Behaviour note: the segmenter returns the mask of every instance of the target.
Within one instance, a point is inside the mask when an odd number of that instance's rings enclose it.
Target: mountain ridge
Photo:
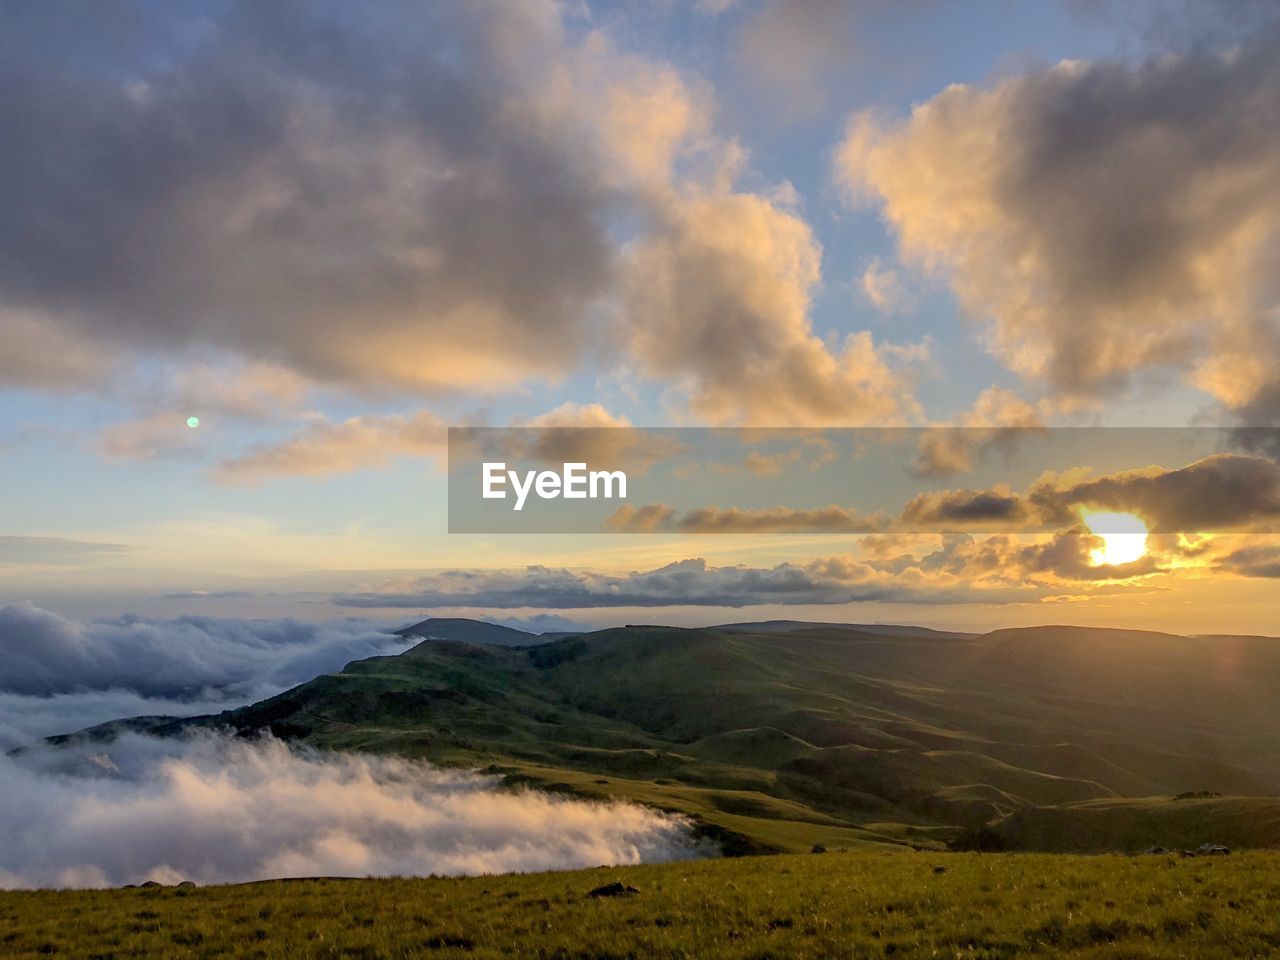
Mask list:
[[[1280,644],[1210,640],[1153,632],[1058,626],[1001,630],[979,635],[881,633],[826,623],[760,631],[740,625],[700,628],[630,625],[519,646],[430,637],[402,654],[359,661],[257,704],[215,716],[156,725],[160,733],[221,726],[243,736],[265,732],[317,748],[392,753],[500,773],[515,781],[596,797],[622,797],[689,814],[746,852],[881,843],[937,846],[1026,809],[1201,791],[1260,798],[1280,792]],[[483,623],[482,635],[510,639],[509,629]]]

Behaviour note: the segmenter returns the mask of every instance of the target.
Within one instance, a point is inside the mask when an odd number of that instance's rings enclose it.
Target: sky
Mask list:
[[[1280,426],[1280,31],[1272,2],[1069,0],[735,0],[299,3],[14,0],[0,30],[0,550],[0,629],[54,616],[67,636],[97,637],[112,624],[356,619],[375,634],[432,613],[480,616],[549,630],[649,620],[690,624],[782,617],[982,629],[1053,621],[1214,633],[1275,633],[1280,485],[1274,437],[1237,429]],[[852,521],[853,500],[746,502],[727,471],[790,480],[853,455],[801,439],[754,450],[701,485],[678,482],[598,532],[449,534],[446,427],[912,428],[920,450],[878,526]],[[1125,462],[1110,440],[1047,473],[1002,471],[999,449],[1008,432],[1078,428],[1221,428],[1225,443],[1207,454],[1136,445]],[[1099,536],[1088,512],[1139,518],[1137,557]],[[975,530],[958,521],[980,511],[1008,526]]]

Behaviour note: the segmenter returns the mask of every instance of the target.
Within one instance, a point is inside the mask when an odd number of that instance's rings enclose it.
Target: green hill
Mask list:
[[[866,852],[731,860],[461,879],[293,880],[204,888],[0,892],[0,953],[13,959],[109,957],[230,958],[263,957],[396,959],[412,957],[489,958],[775,958],[1056,958],[1271,957],[1280,945],[1280,913],[1275,910],[1275,891],[1280,884],[1280,853],[1255,853],[1218,858],[1098,857]],[[593,890],[620,883],[622,895],[591,896]]]
[[[1174,850],[1195,849],[1204,844],[1221,844],[1235,848],[1258,847],[1280,847],[1280,798],[1247,797],[1161,798],[1116,798],[1046,807],[1033,806],[1016,809],[982,829],[985,839],[997,838],[999,849],[1050,852],[1136,852],[1158,847]]]
[[[452,640],[476,644],[521,647],[547,642],[541,636],[501,625],[464,618],[430,618],[394,632],[406,638],[436,639]]]
[[[1176,636],[1156,633],[1059,627],[999,631],[979,636],[812,624],[787,624],[787,629],[626,627],[515,648],[432,638],[401,655],[356,662],[264,702],[213,718],[143,724],[163,734],[194,725],[226,725],[243,734],[261,731],[324,748],[393,753],[502,772],[514,780],[590,796],[621,796],[692,814],[742,852],[854,847],[866,842],[937,846],[983,824],[1035,808],[1200,791],[1243,796],[1280,794],[1280,642],[1268,638]],[[1093,848],[1065,838],[1063,848]]]

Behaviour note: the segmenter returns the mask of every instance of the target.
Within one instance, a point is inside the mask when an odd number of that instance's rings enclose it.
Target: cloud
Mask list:
[[[116,688],[104,690],[85,690],[49,695],[19,694],[0,691],[0,753],[31,746],[46,737],[69,734],[115,720],[144,716],[188,717],[218,713],[255,701],[257,696],[236,696],[211,690],[195,696],[175,697],[144,695],[132,690]],[[263,696],[280,691],[264,687]]]
[[[241,455],[221,461],[214,472],[215,478],[226,483],[250,483],[281,476],[318,476],[386,465],[392,458],[402,456],[437,456],[446,450],[446,427],[432,412],[422,411],[411,415],[359,416],[336,422],[321,419],[310,422],[285,441],[255,445]]]
[[[146,414],[135,419],[109,425],[99,432],[94,446],[108,459],[145,461],[199,458],[204,448],[201,438],[187,426],[188,416],[197,415],[203,433],[215,428],[224,420],[273,420],[297,417],[308,387],[307,382],[291,370],[275,364],[234,361],[217,363],[205,362],[170,364],[149,382],[135,383],[136,375],[130,377],[128,385],[117,383],[115,389]]]
[[[809,227],[798,215],[762,195],[748,193],[713,192],[681,198],[663,208],[659,225],[629,246],[624,264],[624,315],[630,347],[642,371],[684,388],[693,414],[712,422],[767,426],[853,425],[905,421],[918,414],[905,364],[921,358],[922,351],[876,345],[869,332],[851,333],[834,353],[813,330],[809,313],[813,291],[820,278],[821,250]]]
[[[553,4],[398,4],[349,16],[340,3],[275,7],[237,1],[193,25],[178,8],[152,8],[142,56],[123,64],[86,57],[80,45],[56,43],[56,26],[31,3],[10,11],[0,110],[8,146],[0,160],[0,306],[78,347],[25,376],[55,383],[77,375],[71,357],[91,358],[104,347],[176,354],[209,346],[320,380],[367,388],[504,388],[525,377],[561,374],[578,355],[586,308],[607,287],[612,254],[601,216],[608,192],[597,146],[565,118],[541,107],[570,50]]]
[[[1276,579],[1280,578],[1280,544],[1273,543],[1255,544],[1232,551],[1219,561],[1219,568],[1244,577]]]
[[[982,461],[993,451],[1011,451],[1018,442],[1030,433],[1045,434],[1044,425],[1036,409],[1009,390],[992,386],[983,391],[975,401],[973,408],[954,417],[951,425],[931,428],[920,435],[918,456],[911,471],[919,477],[944,477],[972,471],[975,460]]]
[[[72,621],[27,603],[0,607],[0,657],[7,665],[0,677],[0,691],[44,695],[81,690],[123,688],[154,695],[188,694],[211,688],[231,688],[259,682],[288,687],[350,661],[405,646],[406,641],[361,622],[342,622],[322,625],[294,620],[246,620],[188,617],[167,621],[132,617],[87,623]]]
[[[1280,69],[1276,33],[1268,30],[1225,55],[1196,50],[1139,63],[1070,61],[1005,79],[987,89],[956,84],[917,107],[900,123],[862,113],[852,118],[836,157],[836,177],[853,199],[877,204],[896,233],[902,258],[947,279],[969,312],[985,324],[989,350],[1028,381],[1048,382],[1062,405],[1096,402],[1151,374],[1173,371],[1248,422],[1274,422],[1279,413],[1280,328],[1275,239],[1280,232]]]
[[[735,608],[771,604],[843,604],[871,600],[913,602],[966,602],[967,590],[954,584],[938,585],[939,589],[916,589],[923,584],[900,581],[869,564],[852,558],[824,558],[804,564],[785,562],[772,567],[712,566],[700,557],[677,561],[653,570],[618,574],[531,565],[521,570],[449,570],[388,582],[374,590],[335,598],[335,603],[356,607],[417,608],[421,607],[509,609],[516,608],[569,609],[633,607],[650,608],[687,605]]]
[[[642,474],[656,463],[674,456],[688,447],[673,436],[634,428],[627,417],[612,414],[601,405],[567,402],[520,425],[505,435],[508,456],[531,458],[539,462],[557,467],[566,462],[581,462],[596,466]]]
[[[924,349],[878,344],[864,331],[830,347],[812,327],[809,304],[820,278],[820,251],[789,183],[750,192],[734,186],[748,162],[741,145],[714,132],[715,101],[707,84],[665,62],[630,53],[601,28],[567,29],[554,2],[420,4],[402,0],[352,13],[336,2],[273,8],[235,0],[193,25],[179,8],[153,8],[128,55],[87,58],[36,5],[20,4],[11,18],[0,115],[13,148],[0,157],[0,310],[77,349],[55,355],[197,365],[194,373],[102,439],[111,455],[143,458],[186,454],[186,442],[165,434],[151,418],[206,403],[259,417],[315,383],[380,394],[511,391],[527,380],[559,382],[585,358],[619,354],[617,367],[667,383],[695,416],[719,422],[805,425],[894,421],[917,415],[908,370]],[[311,457],[308,450],[341,426],[226,462],[223,476],[345,470],[346,455]],[[220,378],[199,372],[208,356],[283,378],[257,394],[215,390]],[[48,383],[80,382],[73,365],[37,376]]]
[[[76,564],[109,555],[125,553],[133,549],[127,545],[76,540],[63,538],[5,535],[0,537],[0,565],[49,565]]]
[[[1022,498],[1002,484],[991,490],[948,490],[924,492],[913,497],[904,508],[901,519],[905,525],[926,529],[932,527],[953,528],[974,524],[990,528],[994,525],[1004,528],[1019,527],[1036,517]]]
[[[96,445],[101,454],[110,459],[122,459],[143,461],[192,459],[199,456],[202,448],[194,432],[187,424],[187,414],[179,410],[163,410],[140,419],[113,424],[100,433]]]
[[[136,713],[202,712],[219,703],[218,710],[268,696],[357,659],[401,652],[413,644],[367,622],[342,620],[321,624],[290,620],[247,620],[189,617],[172,620],[149,620],[133,617],[80,624],[29,604],[0,606],[0,659],[6,666],[0,674],[0,739],[24,735],[45,736]],[[43,719],[34,723],[32,710]]]
[[[864,270],[859,281],[859,287],[866,300],[880,312],[887,315],[899,312],[909,307],[913,300],[904,288],[899,272],[887,266],[877,257],[870,260]]]
[[[1272,0],[1064,0],[1068,10],[1080,17],[1100,20],[1109,28],[1130,32],[1160,51],[1230,47],[1247,41],[1253,35],[1277,21],[1277,10]]]
[[[707,845],[693,842],[687,821],[629,803],[596,803],[502,789],[498,778],[436,768],[417,762],[360,755],[294,752],[278,741],[247,742],[208,737],[182,741],[126,736],[109,745],[76,750],[36,750],[20,757],[0,757],[0,774],[7,787],[0,796],[0,816],[12,831],[0,855],[0,887],[101,887],[146,881],[224,883],[297,876],[448,875],[550,870],[683,859],[712,854]]]
[[[696,0],[695,9],[701,13],[713,16],[717,16],[729,10],[737,4],[739,0]]]
[[[1265,458],[1232,454],[1214,454],[1173,470],[1155,467],[1119,472],[1060,485],[1052,480],[1035,485],[1028,496],[1051,515],[1078,505],[1114,511],[1134,512],[1144,518],[1153,533],[1207,533],[1263,527],[1280,520],[1280,463]]]
[[[0,354],[0,383],[21,387],[57,390],[69,390],[105,384],[109,377],[112,365],[112,351],[104,345],[90,344],[75,333],[32,311],[5,309],[4,301],[0,298],[0,339],[6,347]]]
[[[1214,454],[1175,469],[1153,466],[1090,477],[1087,470],[1044,474],[1021,495],[1003,484],[989,489],[940,490],[917,494],[906,506],[900,520],[909,526],[924,527],[935,524],[970,523],[979,525],[1004,524],[999,529],[1074,525],[1082,509],[1138,514],[1153,534],[1199,534],[1238,531],[1264,532],[1280,521],[1280,464],[1267,458],[1233,454]]]
[[[805,0],[799,3],[783,0],[764,0],[741,24],[733,36],[733,59],[748,82],[788,116],[814,112],[825,103],[830,90],[847,84],[849,73],[876,55],[875,45],[863,43],[861,34],[868,18],[884,15],[898,15],[931,5],[931,0]],[[730,4],[713,0],[717,14]]]
[[[657,504],[638,507],[628,504],[619,509],[607,519],[608,528],[619,532],[646,533],[667,531],[696,534],[814,533],[865,533],[883,530],[888,524],[887,518],[880,514],[868,515],[852,509],[831,505],[822,508],[804,509],[780,507],[755,509],[706,507],[691,509],[682,513],[666,505]]]
[[[171,371],[158,391],[164,403],[207,419],[214,414],[230,417],[268,420],[294,414],[305,397],[308,386],[306,381],[293,371],[281,365],[249,361],[232,363],[189,363]]]

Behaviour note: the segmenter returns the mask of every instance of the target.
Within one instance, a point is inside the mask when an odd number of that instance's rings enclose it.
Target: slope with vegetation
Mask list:
[[[1231,810],[1238,844],[1274,843],[1267,796],[1280,791],[1280,642],[1266,638],[1198,638],[1132,631],[1050,627],[970,635],[898,628],[784,623],[701,629],[637,626],[577,635],[532,646],[497,646],[446,638],[428,639],[402,655],[360,661],[258,704],[212,718],[144,723],[158,733],[211,724],[250,734],[262,731],[316,747],[390,753],[491,770],[518,781],[589,796],[620,796],[691,814],[733,851],[796,851],[876,843],[936,847],[989,824],[1002,825],[1009,847],[1075,849],[1141,844],[1186,845],[1188,818],[1166,815],[1155,800],[1144,830],[1101,829],[1098,821],[1133,815],[1116,797],[1164,798],[1190,790],[1238,796]],[[1052,830],[1023,826],[1059,809]]]

